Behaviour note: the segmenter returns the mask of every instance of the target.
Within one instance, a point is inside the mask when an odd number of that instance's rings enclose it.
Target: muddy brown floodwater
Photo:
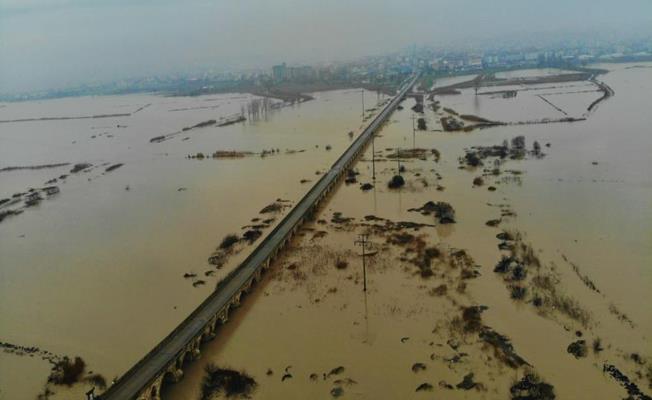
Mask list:
[[[60,191],[50,196],[42,193],[42,202],[0,222],[0,342],[37,348],[63,356],[82,356],[91,371],[102,373],[108,381],[123,373],[192,311],[253,246],[242,240],[236,246],[241,252],[232,255],[221,269],[210,265],[207,260],[227,234],[244,235],[247,225],[267,223],[261,233],[267,233],[286,211],[258,213],[278,198],[294,202],[350,144],[349,131],[357,132],[361,124],[360,89],[315,93],[315,100],[296,105],[272,106],[255,118],[252,103],[259,98],[237,94],[188,98],[143,95],[68,99],[8,104],[1,109],[0,120],[127,113],[134,113],[128,117],[0,123],[0,168],[65,163],[69,165],[52,168],[0,171],[0,199],[45,186],[53,178]],[[51,366],[39,357],[20,356],[0,351],[0,398],[13,399],[33,399],[42,390]],[[221,127],[213,126],[184,130],[199,123],[240,113],[243,108],[248,121]],[[190,159],[186,156],[200,152],[209,155],[218,150],[252,152],[252,157]],[[53,387],[59,398],[81,398],[89,386],[79,385],[69,388]],[[151,144],[150,138],[182,131],[166,141]],[[388,97],[366,92],[367,105]],[[78,173],[71,173],[75,164],[92,164]],[[119,168],[105,171],[110,166],[123,163]]]
[[[456,95],[434,97],[443,106],[435,112],[427,102],[424,116],[428,129],[412,133],[412,98],[396,111],[375,139],[376,181],[372,180],[371,147],[355,165],[355,183],[342,183],[261,282],[202,351],[202,358],[186,365],[181,382],[164,386],[163,399],[199,399],[206,364],[245,372],[257,382],[251,397],[260,399],[351,398],[508,398],[551,386],[557,398],[625,398],[627,394],[612,365],[642,392],[650,394],[652,274],[652,138],[648,134],[652,119],[646,105],[652,85],[652,70],[607,64],[608,74],[599,77],[617,93],[588,114],[585,108],[602,94],[588,81],[503,89],[518,90],[516,97],[474,95],[473,88]],[[0,341],[43,347],[58,354],[81,355],[94,370],[110,378],[124,371],[173,328],[252,247],[238,242],[240,251],[217,271],[205,261],[228,232],[241,234],[252,218],[270,218],[257,212],[278,198],[293,201],[306,191],[317,170],[324,171],[349,144],[348,132],[360,127],[359,91],[318,92],[316,100],[270,113],[267,120],[220,128],[203,128],[154,145],[147,140],[216,117],[216,111],[198,110],[171,112],[165,110],[205,106],[199,99],[172,99],[132,96],[96,99],[98,112],[110,112],[120,104],[130,110],[152,102],[151,106],[112,125],[127,124],[124,132],[114,127],[116,148],[91,142],[91,128],[103,120],[69,120],[52,132],[53,121],[4,125],[0,138],[20,146],[11,152],[2,149],[2,166],[58,163],[125,164],[103,175],[104,168],[68,178],[57,197],[0,223],[1,300],[0,305]],[[50,366],[40,360],[0,353],[0,389],[7,398],[33,398],[42,386]],[[442,133],[439,119],[453,112],[509,122],[560,118],[563,114],[539,95],[573,117],[587,117],[583,122],[502,126],[465,132]],[[487,157],[478,168],[465,165],[465,152],[476,146],[500,146],[521,134],[526,141],[522,159]],[[0,172],[0,178],[13,185],[8,196],[68,170]],[[280,155],[231,159],[184,159],[185,155],[218,150],[259,151],[279,147]],[[396,149],[424,148],[401,160],[405,187],[388,190],[387,183],[397,172]],[[361,248],[353,244],[361,233],[368,234],[367,293],[363,292]],[[251,99],[220,95],[218,104],[233,102],[223,116],[236,112]],[[39,104],[14,115],[37,115]],[[68,391],[55,388],[61,395],[81,393],[81,388]],[[536,140],[544,157],[531,151]],[[71,152],[51,153],[58,144]],[[360,190],[365,182],[374,184],[370,190]],[[183,279],[183,273],[196,273],[198,277]],[[439,202],[451,204],[455,216]],[[285,154],[285,148],[306,152]],[[208,283],[194,288],[197,278]],[[75,151],[73,140],[85,146]]]
[[[397,162],[388,158],[396,149],[413,147],[411,99],[392,118],[375,139],[377,181],[372,182],[371,148],[355,166],[357,183],[342,184],[253,293],[245,300],[215,340],[204,346],[202,358],[186,367],[184,380],[163,390],[164,399],[196,398],[200,393],[204,366],[209,363],[244,371],[258,382],[253,398],[372,398],[383,399],[431,397],[495,399],[527,394],[528,383],[540,381],[551,385],[557,398],[624,398],[628,392],[605,368],[612,364],[644,393],[650,393],[650,346],[652,287],[652,182],[649,176],[652,140],[647,133],[652,120],[646,112],[646,93],[652,86],[651,73],[609,64],[610,73],[600,77],[617,92],[580,123],[508,126],[458,133],[440,133],[439,119],[446,111],[433,112],[427,105],[425,116],[430,131],[417,132],[414,145],[425,150],[423,159],[403,159],[405,188],[388,190],[387,183],[396,172]],[[535,96],[549,89],[532,87],[513,98],[474,96],[471,88],[460,95],[435,97],[443,105],[459,112],[508,121],[553,118],[557,111]],[[546,156],[503,160],[485,159],[483,168],[460,167],[460,159],[470,147],[497,145],[523,134],[528,152],[537,140]],[[547,98],[566,107],[569,114],[581,116],[600,93],[578,93],[577,87],[592,87],[586,82],[573,82]],[[429,201],[449,203],[455,210],[455,223],[441,224],[435,216],[407,210],[421,207]],[[354,244],[360,233],[370,234],[367,263],[368,292],[362,292],[361,248]],[[502,256],[515,258],[507,273],[493,272]],[[568,350],[583,339],[587,350],[577,358]],[[543,106],[523,115],[519,101]],[[361,183],[373,183],[374,189],[361,191]],[[440,153],[439,162],[431,151],[434,147]],[[487,226],[489,220],[499,220],[497,226]],[[481,175],[483,186],[472,184]]]

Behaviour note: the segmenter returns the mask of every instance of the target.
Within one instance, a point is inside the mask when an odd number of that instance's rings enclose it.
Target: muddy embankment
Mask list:
[[[170,94],[170,96],[196,96],[212,94],[229,93],[247,93],[258,96],[273,98],[289,103],[298,103],[313,100],[313,97],[307,93],[337,90],[363,88],[370,91],[379,92],[389,96],[393,96],[400,85],[400,81],[395,82],[379,83],[343,82],[315,82],[305,83],[287,82],[266,86],[260,86],[249,84],[243,84],[232,87],[217,89],[213,88],[188,91],[183,90]]]
[[[151,103],[142,106],[132,112],[126,113],[101,114],[81,116],[65,116],[43,117],[25,118],[6,120],[0,120],[0,123],[32,122],[35,121],[54,121],[69,120],[92,119],[112,118],[123,117],[129,117],[138,112],[143,110],[151,105]]]
[[[9,197],[4,198],[0,198],[0,223],[10,217],[19,215],[28,210],[37,206],[42,202],[54,199],[60,194],[62,185],[66,183],[67,180],[76,175],[86,174],[92,171],[100,168],[104,168],[104,172],[100,172],[100,176],[113,171],[123,166],[123,163],[105,163],[95,166],[89,163],[76,163],[67,174],[62,174],[46,181],[42,187],[36,188],[29,188],[24,191],[18,192]],[[13,166],[0,169],[0,172],[8,172],[26,170],[54,169],[69,166],[71,163],[58,163],[56,164],[51,164],[28,166]],[[87,178],[88,182],[98,177]],[[127,186],[125,189],[129,190]]]
[[[481,74],[472,79],[450,85],[437,88],[433,90],[429,93],[429,100],[435,95],[452,95],[460,93],[459,89],[465,89],[483,86],[488,87],[545,84],[594,80],[596,75],[602,74],[607,72],[606,70],[585,68],[579,69],[572,73],[533,77],[511,78],[497,78],[492,74]]]
[[[591,111],[595,109],[599,103],[615,95],[614,90],[603,82],[599,81],[593,77],[589,80],[599,87],[599,89],[604,93],[601,97],[597,99],[588,106],[587,111]]]
[[[150,139],[149,143],[159,143],[171,139],[176,136],[187,133],[191,131],[203,128],[212,127],[223,127],[246,121],[246,117],[241,114],[235,114],[230,116],[224,117],[217,120],[214,119],[203,121],[191,126],[182,128],[181,130],[177,131],[167,134],[154,137]]]

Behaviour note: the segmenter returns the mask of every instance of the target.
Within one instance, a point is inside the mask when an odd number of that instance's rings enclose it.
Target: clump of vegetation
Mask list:
[[[209,400],[219,394],[223,394],[227,397],[237,397],[244,398],[249,397],[257,385],[256,381],[244,372],[237,371],[225,368],[221,368],[210,362],[205,368],[205,374],[202,382],[200,400]]]
[[[476,167],[482,164],[481,160],[478,156],[476,152],[467,152],[464,158],[467,165],[472,167]]]
[[[82,358],[76,356],[73,361],[69,357],[65,357],[59,361],[55,362],[47,381],[56,385],[62,385],[71,386],[79,381],[84,371],[86,364]]]
[[[533,148],[530,152],[526,148],[524,136],[515,136],[510,142],[504,141],[502,145],[482,146],[476,146],[466,150],[464,157],[459,159],[460,163],[472,167],[476,167],[483,164],[483,160],[490,158],[496,158],[495,162],[508,158],[514,160],[520,160],[526,158],[527,154],[540,159],[546,155],[541,151],[541,147],[538,142],[534,142]]]
[[[385,156],[389,159],[398,159],[396,158],[405,159],[415,159],[426,160],[428,153],[428,149],[424,148],[409,148],[407,149],[398,149],[393,151]],[[435,155],[439,152],[436,149],[430,149],[431,153]],[[392,149],[387,150],[391,151]]]
[[[463,380],[459,383],[456,386],[457,389],[468,390],[472,389],[478,385],[474,380],[474,375],[473,373],[469,373],[463,377]]]
[[[625,388],[628,394],[627,399],[644,400],[650,399],[650,397],[643,393],[637,385],[632,380],[619,370],[616,366],[609,364],[603,364],[603,371],[609,374]]]
[[[247,241],[251,244],[257,240],[262,234],[261,230],[255,229],[250,229],[243,233],[243,239]]]
[[[344,372],[345,371],[345,367],[341,366],[339,366],[330,370],[326,377],[329,377],[334,375],[338,375]]]
[[[549,304],[552,308],[556,309],[570,318],[579,322],[584,326],[587,326],[591,318],[589,312],[582,308],[577,301],[569,297],[555,291],[551,293],[550,297],[544,300],[544,304]]]
[[[387,239],[389,243],[397,245],[405,245],[415,241],[416,237],[413,235],[408,233],[402,232],[401,233],[397,233],[392,235],[392,236]]]
[[[430,289],[429,294],[433,296],[441,296],[446,295],[447,291],[447,286],[444,284],[440,284],[442,285],[438,286],[435,288]]]
[[[527,291],[528,290],[524,287],[515,285],[510,287],[510,297],[515,300],[522,300],[526,297]]]
[[[417,373],[421,371],[425,371],[426,369],[426,365],[422,363],[418,362],[416,363],[414,363],[411,368],[412,372]]]
[[[412,208],[407,211],[414,211],[419,212],[424,215],[429,215],[434,213],[436,218],[438,219],[441,224],[455,223],[455,211],[453,207],[448,203],[444,202],[439,202],[427,201],[422,207],[418,208]]]
[[[473,185],[476,186],[480,186],[484,185],[484,181],[482,177],[477,177],[473,179]]]
[[[509,338],[485,326],[478,335],[484,342],[493,347],[496,357],[504,362],[512,368],[517,368],[524,365],[529,365],[526,361],[516,353],[512,344],[511,343]]]
[[[534,373],[528,373],[519,381],[512,385],[510,389],[511,397],[512,400],[554,400],[555,398],[554,390],[553,386],[543,381]]]
[[[597,339],[594,339],[592,346],[594,353],[595,353],[597,354],[605,349],[602,347],[602,343],[600,338],[595,338]]]
[[[224,237],[219,246],[220,249],[225,249],[223,250],[229,249],[239,241],[239,239],[237,235],[233,234],[229,234]]]
[[[430,150],[432,151],[431,152],[434,156],[434,158],[435,162],[439,162],[441,155],[440,151],[438,149],[434,148]]]
[[[424,391],[431,391],[433,390],[433,386],[431,384],[427,383],[422,383],[417,387],[415,391],[417,392]]]
[[[338,269],[343,270],[341,269],[346,269],[348,266],[348,262],[344,260],[338,258],[336,261],[335,266]]]
[[[275,202],[264,207],[259,213],[263,214],[268,213],[272,213],[282,211],[283,207],[282,203],[276,202]]]
[[[464,332],[478,332],[483,329],[481,313],[488,308],[485,306],[472,306],[468,307],[465,307],[462,312],[462,319],[464,322]]]
[[[435,205],[435,217],[438,218],[440,223],[445,224],[451,223],[455,223],[455,211],[452,206],[448,203],[444,202],[437,202]]]
[[[388,183],[388,188],[393,189],[397,189],[402,187],[405,185],[405,181],[403,177],[400,175],[394,175],[390,181]]]
[[[70,173],[77,173],[82,171],[92,166],[92,164],[88,163],[78,163],[77,165],[76,163],[70,171]]]
[[[493,220],[488,220],[485,224],[488,226],[493,227],[497,226],[503,221],[500,219],[491,219]]]
[[[106,389],[107,385],[106,380],[101,374],[97,373],[86,376],[84,379],[85,382],[89,384],[102,390]]]
[[[354,219],[351,217],[344,217],[341,212],[334,212],[332,218],[331,217],[331,222],[335,224],[346,224],[352,222]]]
[[[581,358],[586,357],[587,353],[587,348],[585,340],[577,340],[579,341],[572,342],[567,348],[567,352],[572,355],[577,359]]]
[[[110,166],[105,169],[105,172],[110,172],[118,168],[119,168],[125,164],[122,163],[118,163]]]

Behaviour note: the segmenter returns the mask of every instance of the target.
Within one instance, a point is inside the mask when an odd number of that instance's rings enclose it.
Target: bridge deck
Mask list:
[[[127,372],[101,396],[101,400],[122,400],[133,399],[153,382],[167,366],[173,363],[191,341],[201,335],[208,323],[226,307],[268,259],[274,257],[276,250],[283,246],[285,241],[319,201],[324,196],[362,151],[375,132],[394,110],[408,90],[413,86],[417,79],[417,75],[410,78],[394,98],[372,121],[344,153],[338,159],[331,168],[308,192],[285,217],[235,270],[225,280],[219,289],[212,293],[176,328],[142,359]]]

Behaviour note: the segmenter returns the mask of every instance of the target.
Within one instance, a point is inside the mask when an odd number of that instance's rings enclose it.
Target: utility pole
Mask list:
[[[396,153],[397,163],[397,175],[401,175],[400,155],[400,148],[397,147]]]
[[[412,116],[413,138],[413,150],[415,150],[415,131],[416,133],[415,126],[415,120],[416,116],[413,112]]]
[[[367,289],[366,274],[365,249],[366,245],[368,242],[368,235],[366,234],[362,234],[358,235],[358,240],[357,240],[353,243],[362,247],[362,255],[363,275],[363,290],[365,293]]]
[[[364,89],[365,88],[361,89],[362,99],[362,120],[364,120],[365,115],[364,98]]]
[[[375,183],[376,176],[375,178],[375,144],[374,146],[375,138],[375,132],[373,136],[372,134],[372,179]]]

